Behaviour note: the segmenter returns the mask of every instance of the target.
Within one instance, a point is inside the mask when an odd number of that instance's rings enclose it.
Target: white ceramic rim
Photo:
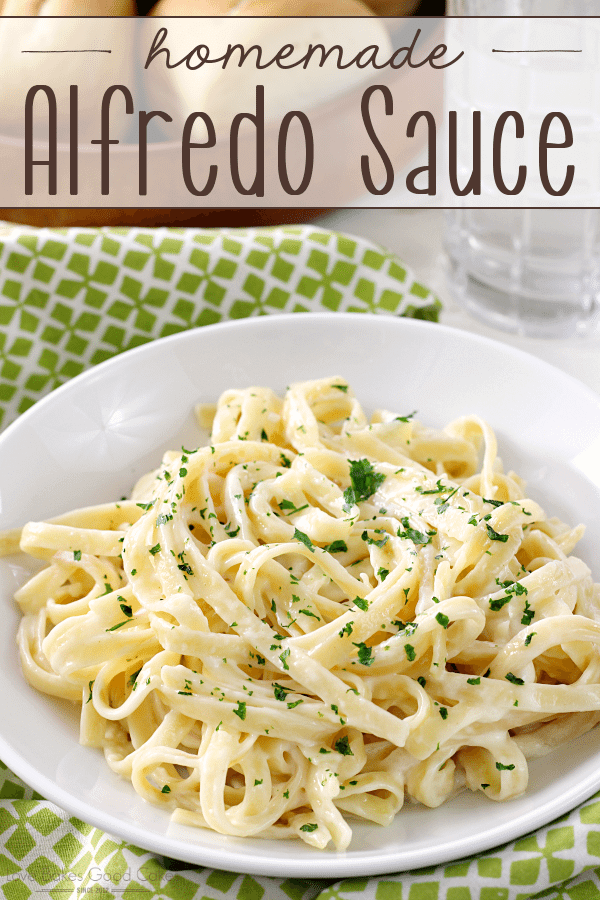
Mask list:
[[[289,842],[248,842],[211,835],[211,841],[195,842],[152,831],[131,822],[124,822],[105,810],[95,808],[74,793],[66,790],[14,751],[7,733],[2,732],[2,725],[10,722],[3,716],[0,720],[0,756],[13,771],[42,795],[74,815],[114,835],[153,852],[195,864],[254,874],[291,877],[330,878],[372,875],[433,865],[477,854],[530,832],[572,809],[600,788],[600,767],[591,765],[600,750],[600,742],[593,733],[581,739],[584,756],[590,763],[579,778],[571,779],[560,793],[555,790],[545,799],[533,796],[526,808],[467,838],[453,836],[456,811],[448,804],[448,837],[432,846],[387,849],[357,849],[342,853],[310,851]],[[69,396],[70,392],[107,373],[116,366],[133,365],[145,356],[184,346],[188,342],[210,342],[213,335],[241,334],[247,341],[263,332],[280,335],[291,327],[297,332],[334,328],[337,332],[358,330],[363,337],[380,333],[387,341],[392,334],[419,342],[435,337],[435,342],[472,349],[530,373],[541,380],[560,384],[570,396],[600,422],[600,397],[572,377],[526,353],[490,339],[437,324],[365,314],[313,313],[273,316],[223,323],[175,335],[144,345],[103,363],[59,388],[9,426],[0,438],[0,457],[7,445],[18,438],[20,430]],[[458,801],[458,813],[464,805],[464,793]],[[565,778],[559,767],[556,774],[560,783]],[[320,371],[312,377],[335,373]],[[360,400],[360,385],[353,384]],[[386,829],[376,832],[383,837]]]

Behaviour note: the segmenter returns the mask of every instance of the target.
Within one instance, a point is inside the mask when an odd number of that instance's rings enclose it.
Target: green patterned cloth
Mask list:
[[[437,320],[440,303],[396,257],[368,241],[307,226],[238,230],[119,228],[50,230],[8,226],[0,231],[0,428],[7,424],[47,392],[92,365],[151,340],[202,325],[251,316],[282,312],[335,311],[383,313]]]
[[[0,889],[7,900],[26,900],[44,896],[57,900],[75,900],[82,897],[122,900],[524,900],[535,895],[550,900],[597,900],[600,895],[600,793],[570,814],[531,835],[471,859],[397,875],[329,882],[259,877],[194,867],[148,853],[106,834],[59,809],[36,794],[0,763]]]
[[[80,229],[50,230],[10,226],[0,229],[0,427],[5,426],[50,390],[87,368],[118,353],[164,335],[223,320],[270,313],[336,310],[383,313],[437,320],[440,303],[397,258],[367,241],[310,227],[216,231],[185,229]],[[600,793],[571,813],[534,834],[474,858],[409,873],[335,882],[268,878],[210,870],[161,858],[107,835],[45,801],[0,763],[0,893],[8,900],[48,897],[54,900],[88,897],[131,900],[524,900],[535,895],[554,900],[598,900],[600,896]]]

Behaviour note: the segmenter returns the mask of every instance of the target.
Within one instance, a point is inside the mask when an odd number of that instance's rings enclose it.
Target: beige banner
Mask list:
[[[182,209],[377,206],[599,206],[600,108],[598,76],[600,19],[359,17],[265,18],[228,15],[219,17],[140,18],[0,18],[0,208],[75,208]]]

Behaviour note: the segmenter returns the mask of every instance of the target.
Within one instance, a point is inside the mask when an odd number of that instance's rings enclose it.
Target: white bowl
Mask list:
[[[471,411],[487,419],[496,430],[503,462],[527,479],[530,496],[569,523],[585,522],[589,528],[577,551],[600,581],[597,552],[600,536],[600,398],[564,373],[508,346],[431,323],[381,316],[327,313],[256,318],[207,327],[147,344],[92,369],[45,398],[8,428],[0,439],[0,529],[127,494],[138,476],[159,463],[163,450],[191,444],[198,437],[191,410],[197,401],[214,401],[224,388],[263,384],[282,391],[289,382],[337,374],[348,379],[367,410],[381,405],[405,414],[417,408],[419,419],[436,427]],[[0,756],[25,782],[69,812],[140,847],[192,863],[254,874],[329,878],[375,874],[421,867],[475,854],[529,832],[576,806],[600,787],[600,730],[595,730],[530,766],[530,783],[526,795],[501,805],[467,791],[436,810],[407,805],[389,828],[356,824],[351,846],[345,853],[319,852],[302,843],[228,838],[208,831],[172,826],[166,813],[147,804],[108,768],[100,751],[79,746],[76,710],[35,692],[22,678],[14,637],[19,616],[11,596],[27,574],[22,557],[0,559],[0,600],[5,624],[0,639]]]

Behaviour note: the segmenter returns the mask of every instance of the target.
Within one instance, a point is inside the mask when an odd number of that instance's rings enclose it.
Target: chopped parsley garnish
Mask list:
[[[106,632],[110,632],[115,631],[128,623],[129,619],[126,619],[122,621],[111,627],[106,629]]]
[[[363,611],[365,611],[368,609],[369,605],[367,600],[357,596],[354,600],[354,604]]]
[[[182,564],[178,564],[178,569],[185,573],[185,574],[192,575],[194,574],[192,569],[190,565],[187,563],[180,563]]]
[[[347,552],[348,548],[346,542],[342,540],[334,540],[331,544],[327,545],[323,548],[326,552],[333,553]]]
[[[309,550],[314,551],[314,546],[311,540],[308,535],[296,528],[295,528],[293,536],[295,540],[302,542]]]
[[[486,529],[488,536],[491,541],[496,541],[504,543],[508,541],[510,535],[506,534],[500,534],[493,529],[487,522],[486,524]]]
[[[416,659],[416,652],[413,646],[409,644],[405,644],[404,647],[407,659],[411,662]]]
[[[426,680],[423,676],[419,676],[417,679],[417,681],[422,688],[425,688],[426,686]]]
[[[515,769],[515,765],[513,764],[505,765],[499,762],[496,762],[496,769],[499,771],[511,771]]]
[[[480,677],[474,677],[472,678],[468,678],[466,682],[470,685],[478,685],[482,682]]]
[[[389,569],[384,568],[380,567],[377,572],[377,575],[383,583],[389,574]]]
[[[234,714],[238,716],[241,720],[245,720],[246,716],[246,702],[238,701],[237,708],[233,709]]]
[[[162,788],[160,793],[167,794],[171,792],[171,789],[168,784],[167,786],[166,783]]]
[[[147,511],[152,508],[153,505],[155,504],[156,500],[153,500],[147,503],[136,503],[136,506],[140,508],[145,511]]]
[[[278,505],[282,511],[287,511],[286,515],[290,515],[308,508],[308,503],[300,507],[296,507],[294,503],[284,498]]]
[[[361,539],[367,543],[367,544],[376,546],[382,548],[387,543],[389,539],[389,535],[385,534],[383,538],[379,539],[371,538],[368,535],[367,529],[361,533]]]
[[[496,508],[501,506],[504,505],[504,501],[493,500],[484,498],[482,498],[484,503],[491,505]]]
[[[525,600],[524,610],[523,615],[520,623],[526,626],[530,625],[535,615],[535,610],[530,607],[529,602]]]
[[[372,652],[372,648],[368,646],[363,642],[357,643],[353,642],[354,646],[356,646],[358,650],[358,659],[361,664],[366,666],[370,666],[373,662]]]
[[[438,623],[445,629],[447,629],[449,624],[449,617],[442,613],[443,612],[438,612],[435,618]]]
[[[496,611],[500,609],[515,595],[520,596],[528,593],[527,588],[519,582],[513,582],[509,580],[501,582],[496,578],[496,583],[505,589],[506,596],[490,601],[490,608]],[[522,624],[526,625],[530,624],[531,620],[535,614],[534,611],[529,612],[529,604],[525,600],[525,609],[524,616],[522,620]]]
[[[92,690],[94,682],[95,681],[91,680],[88,685],[89,691],[89,695],[86,701],[86,705],[88,703],[92,700]]]
[[[81,554],[82,556],[81,550],[76,550],[74,551],[73,552],[73,557],[75,561],[80,561],[81,559]]]
[[[346,384],[332,384],[332,387],[344,393],[347,393],[348,389],[348,385]]]
[[[533,637],[536,633],[537,632],[530,632],[526,637],[524,641],[524,646],[529,646]]]
[[[155,555],[157,554],[161,551],[161,547],[160,543],[157,543],[157,544],[152,547],[151,547],[149,551],[151,555]]]
[[[318,621],[321,621],[320,617],[310,610],[308,609],[299,609],[297,614],[302,614],[306,616],[314,618]]]
[[[173,519],[173,515],[169,514],[162,513],[157,516],[156,522],[156,526],[158,527],[164,524]]]
[[[513,674],[513,673],[510,672],[505,675],[505,679],[512,683],[516,685],[523,685],[524,681]]]
[[[501,582],[497,579],[496,580],[497,584],[505,589],[507,593],[511,593],[518,596],[528,594],[528,590],[523,584],[519,582],[515,582],[508,580]]]
[[[290,654],[290,648],[288,647],[279,655],[279,659],[281,660],[284,670],[289,670],[289,667],[286,661]]]
[[[309,833],[314,831],[318,829],[318,824],[314,823],[309,823],[305,824],[300,827],[300,831],[306,832]]]
[[[428,495],[439,494],[452,489],[444,485],[438,479],[436,488],[427,490],[425,490],[420,486],[415,487],[415,492],[419,493],[423,495]]]
[[[359,502],[367,499],[374,494],[385,479],[386,475],[375,472],[372,464],[368,459],[350,460],[350,474],[351,486],[345,490],[343,495],[345,503],[343,507],[345,512],[350,512],[351,508]]]
[[[345,756],[354,756],[353,752],[350,747],[349,743],[349,739],[347,735],[340,738],[336,741],[334,745],[334,749],[341,754]]]
[[[346,623],[342,629],[339,633],[339,636],[342,637],[345,635],[349,635],[352,634],[353,628],[352,629],[353,623],[353,621],[349,621],[351,622]]]
[[[399,527],[397,534],[398,537],[410,540],[416,545],[426,545],[430,543],[432,538],[436,533],[436,531],[429,531],[424,533],[410,527],[408,517],[404,517],[400,520],[404,530],[403,532]]]
[[[279,701],[285,701],[287,696],[289,692],[286,688],[274,682],[273,688],[275,699]]]
[[[434,504],[438,507],[438,514],[442,514],[445,513],[449,506],[449,502],[454,495],[459,491],[459,486],[451,491],[445,498],[441,496],[435,498]],[[450,490],[449,488],[446,490]]]
[[[132,612],[132,607],[126,603],[122,596],[118,595],[117,599],[120,601],[119,604],[121,611],[128,617],[132,617],[133,613]]]
[[[508,594],[504,596],[494,600],[490,600],[489,603],[490,609],[494,611],[498,611],[512,599]]]
[[[439,709],[440,716],[441,716],[443,720],[446,720],[448,716],[448,709],[445,707],[441,706]]]
[[[291,466],[291,461],[284,453],[280,453],[280,457],[282,466],[286,468],[292,467]]]
[[[419,411],[415,410],[413,412],[405,416],[399,416],[395,417],[394,421],[399,421],[405,423],[409,422],[417,413]]]
[[[133,687],[134,690],[135,688],[136,681],[138,676],[141,671],[142,667],[141,666],[134,672],[133,672],[128,681],[128,684]]]

